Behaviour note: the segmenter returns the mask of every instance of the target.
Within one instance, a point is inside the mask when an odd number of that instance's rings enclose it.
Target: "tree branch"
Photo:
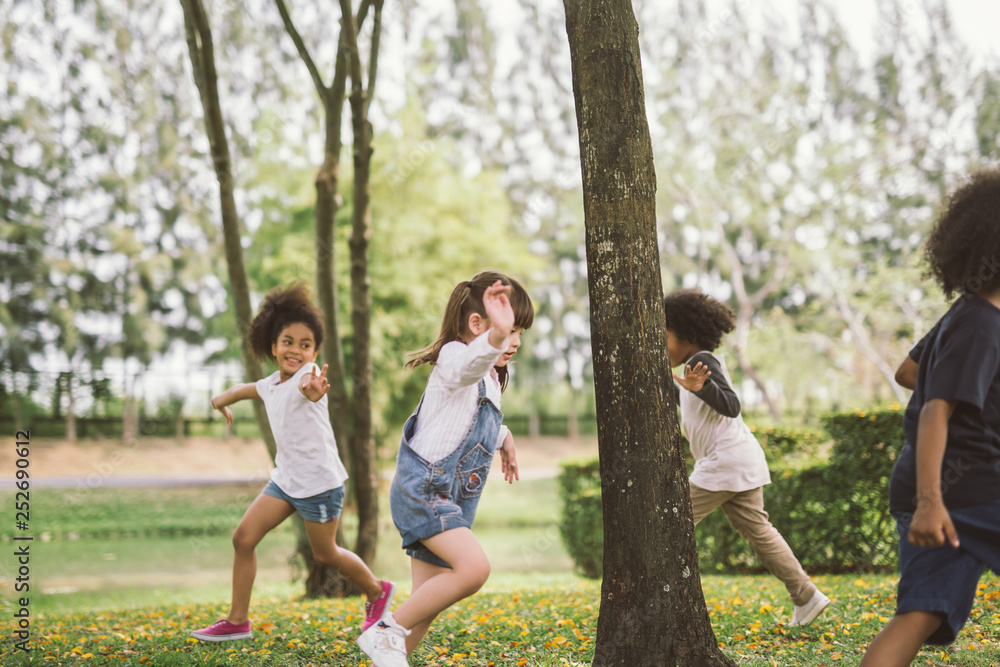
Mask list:
[[[313,81],[315,87],[324,106],[328,103],[327,98],[328,88],[324,83],[320,74],[299,33],[293,23],[284,0],[275,0],[279,12],[286,30],[292,39],[301,58],[305,64]]]
[[[363,105],[363,114],[366,121],[371,101],[374,97],[380,41],[380,36],[382,24],[382,11],[384,0],[375,0],[372,38],[370,47],[369,60],[368,82]],[[358,21],[358,25],[361,26],[361,21]]]
[[[836,286],[834,277],[828,274],[828,279],[833,290],[839,311],[843,320],[847,326],[856,346],[876,367],[888,385],[898,401],[902,403],[906,401],[906,396],[902,388],[895,381],[895,371],[873,347],[867,333],[860,323],[858,315],[853,311],[843,290]]]

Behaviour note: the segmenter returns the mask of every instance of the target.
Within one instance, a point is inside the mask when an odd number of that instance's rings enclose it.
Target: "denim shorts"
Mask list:
[[[341,515],[345,493],[344,485],[329,490],[307,498],[295,498],[288,495],[273,481],[269,481],[261,493],[289,502],[305,521],[309,521],[317,523],[324,523],[338,519]]]
[[[898,586],[896,614],[917,611],[935,612],[945,616],[945,621],[925,642],[929,644],[945,645],[953,642],[970,615],[980,577],[987,567],[1000,574],[1000,499],[983,504],[948,510],[959,537],[960,547],[954,548],[948,544],[935,548],[922,548],[908,543],[908,533],[912,515],[905,513],[894,513],[900,540],[900,578]]]

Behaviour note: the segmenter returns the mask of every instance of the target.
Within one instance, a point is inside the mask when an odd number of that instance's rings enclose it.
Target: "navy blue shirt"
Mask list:
[[[890,511],[911,512],[915,511],[916,477],[915,453],[919,415],[924,404],[933,398],[956,402],[955,410],[948,423],[948,434],[942,467],[941,484],[945,506],[951,508],[970,506],[1000,499],[1000,309],[980,297],[968,295],[959,298],[928,334],[914,347],[909,356],[918,362],[917,383],[904,415],[905,446],[898,459],[890,482]]]

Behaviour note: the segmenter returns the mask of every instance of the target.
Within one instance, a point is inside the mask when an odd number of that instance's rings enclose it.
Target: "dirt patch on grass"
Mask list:
[[[85,440],[74,443],[58,440],[33,438],[31,442],[29,462],[32,475],[37,478],[80,477],[96,474],[102,477],[143,476],[159,476],[163,477],[221,475],[266,477],[273,466],[262,440],[235,438],[228,440],[201,438],[192,438],[184,440],[146,438],[129,447],[117,440]],[[545,470],[556,468],[560,459],[597,453],[596,437],[582,438],[576,441],[563,438],[521,438],[516,438],[518,463],[522,470]],[[14,471],[16,454],[13,448],[0,448],[0,469]],[[390,460],[384,464],[390,469],[394,463]],[[494,463],[499,470],[499,456]]]

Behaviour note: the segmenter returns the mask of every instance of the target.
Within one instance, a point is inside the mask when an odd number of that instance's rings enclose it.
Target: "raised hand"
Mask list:
[[[317,367],[313,365],[311,372],[304,376],[299,386],[300,390],[306,398],[314,402],[318,401],[326,394],[329,389],[329,382],[326,376],[328,365],[324,364],[320,373],[317,375]]]
[[[483,303],[486,315],[493,327],[501,333],[504,339],[510,334],[514,327],[515,316],[509,298],[512,287],[504,284],[498,279],[494,284],[486,288],[483,295]]]
[[[685,366],[685,376],[682,377],[673,372],[674,379],[680,386],[692,392],[696,392],[701,390],[707,380],[711,375],[711,371],[699,361],[693,369],[689,366]]]

